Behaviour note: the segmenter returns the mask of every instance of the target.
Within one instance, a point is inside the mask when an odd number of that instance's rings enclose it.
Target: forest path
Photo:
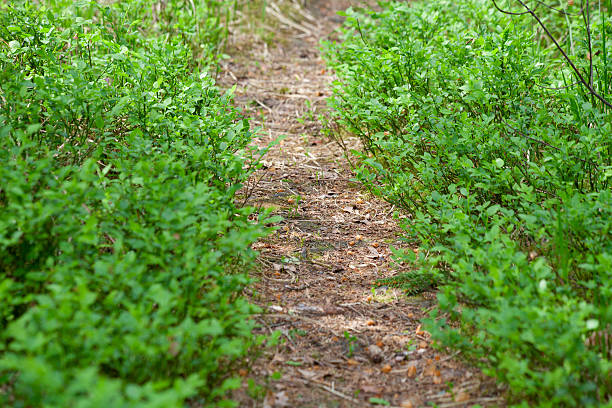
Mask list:
[[[312,1],[302,8],[293,3],[293,17],[285,16],[280,8],[269,7],[268,12],[286,26],[273,45],[236,34],[230,49],[233,57],[224,64],[219,83],[226,88],[236,85],[236,102],[252,119],[252,126],[262,128],[256,142],[262,148],[283,134],[286,138],[266,155],[263,168],[253,179],[248,205],[271,208],[284,218],[277,232],[256,244],[262,267],[250,298],[268,313],[258,318],[265,332],[282,331],[284,342],[255,361],[248,376],[260,384],[268,384],[265,398],[250,399],[244,390],[237,395],[243,407],[358,407],[387,402],[392,406],[413,407],[435,404],[441,408],[500,404],[494,385],[476,370],[432,350],[428,334],[420,330],[419,321],[435,304],[433,293],[413,299],[405,297],[401,291],[385,287],[372,290],[377,279],[394,275],[398,269],[391,264],[389,245],[406,246],[399,239],[401,232],[390,205],[373,197],[351,180],[352,174],[342,150],[323,134],[317,116],[324,112],[333,77],[320,57],[319,41],[330,36],[341,22],[336,13],[352,4],[347,0]],[[282,373],[280,380],[270,380],[274,372]],[[357,147],[359,142],[348,140]]]

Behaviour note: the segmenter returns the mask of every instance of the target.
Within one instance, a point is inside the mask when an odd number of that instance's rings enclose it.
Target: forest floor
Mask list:
[[[270,1],[267,12],[281,27],[273,39],[261,40],[261,36],[233,33],[229,51],[231,58],[224,62],[218,82],[225,88],[236,86],[236,103],[251,117],[253,126],[260,128],[256,143],[262,148],[282,136],[286,137],[266,155],[263,166],[243,192],[249,194],[248,205],[271,209],[284,219],[275,233],[254,246],[261,255],[257,282],[249,291],[250,299],[265,311],[258,319],[262,332],[281,331],[282,344],[263,352],[245,375],[245,386],[236,396],[243,407],[356,407],[376,405],[405,407],[434,406],[442,408],[473,406],[499,406],[504,404],[495,382],[460,360],[458,355],[446,355],[432,349],[429,335],[422,330],[419,322],[435,305],[435,293],[408,298],[398,289],[374,286],[377,279],[392,276],[406,266],[394,265],[388,246],[405,247],[395,209],[383,201],[372,196],[351,179],[352,173],[343,149],[323,133],[318,116],[325,114],[333,73],[328,71],[320,55],[319,40],[332,37],[342,20],[336,13],[352,4],[349,0],[312,1],[303,6],[290,2],[289,14]],[[249,378],[264,387],[259,399],[251,397],[245,387]],[[345,140],[349,147],[359,148],[358,140],[349,138]]]

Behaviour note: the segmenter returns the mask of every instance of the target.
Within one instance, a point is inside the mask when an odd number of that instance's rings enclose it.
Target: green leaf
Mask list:
[[[391,404],[387,400],[380,398],[375,397],[371,397],[369,400],[370,403],[376,405],[390,406]]]

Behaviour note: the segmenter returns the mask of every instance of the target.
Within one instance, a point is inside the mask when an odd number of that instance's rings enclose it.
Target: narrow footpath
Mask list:
[[[269,1],[267,14],[282,26],[275,38],[266,42],[234,32],[230,58],[225,63],[218,82],[225,88],[236,86],[236,102],[252,119],[252,126],[262,128],[256,143],[262,147],[281,136],[286,138],[266,155],[263,168],[247,187],[250,193],[248,205],[269,208],[284,218],[277,232],[254,246],[261,255],[257,282],[249,293],[253,302],[261,306],[267,313],[258,318],[264,333],[280,330],[283,342],[258,358],[244,380],[251,378],[268,390],[258,399],[250,398],[244,389],[237,395],[243,407],[363,407],[379,405],[402,407],[436,406],[440,408],[503,405],[494,382],[452,356],[441,354],[432,349],[429,335],[420,328],[419,320],[435,306],[435,293],[408,299],[400,290],[384,287],[373,289],[377,279],[394,275],[401,266],[392,263],[389,246],[404,247],[392,206],[369,194],[351,179],[352,175],[343,150],[323,132],[318,116],[325,115],[329,86],[334,78],[321,59],[318,45],[320,40],[332,36],[342,20],[335,12],[349,7],[350,1],[328,1],[288,2],[291,13],[285,15],[282,8]],[[357,149],[359,141],[348,139],[348,144]],[[281,373],[280,379],[273,379],[275,371]]]

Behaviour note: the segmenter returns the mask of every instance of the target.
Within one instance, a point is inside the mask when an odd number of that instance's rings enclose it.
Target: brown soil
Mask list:
[[[402,234],[392,206],[371,196],[351,180],[352,175],[342,148],[322,134],[317,115],[323,114],[333,74],[326,69],[318,48],[319,40],[330,36],[341,21],[335,12],[350,6],[350,1],[311,1],[293,8],[293,18],[276,16],[281,39],[271,45],[246,34],[236,34],[231,48],[232,58],[225,65],[219,81],[225,87],[237,86],[236,101],[261,129],[256,143],[262,148],[280,136],[287,136],[266,155],[265,165],[247,189],[251,193],[248,205],[271,208],[284,218],[276,233],[256,244],[262,267],[249,297],[267,312],[258,318],[263,332],[281,331],[282,344],[264,352],[252,365],[251,373],[245,373],[245,387],[236,396],[244,407],[368,407],[379,398],[394,406],[409,407],[426,406],[451,407],[504,405],[497,387],[477,370],[457,360],[457,356],[447,356],[432,349],[428,334],[420,329],[420,321],[435,304],[435,294],[411,298],[392,288],[373,288],[377,279],[394,275],[399,268],[391,261],[389,246],[406,246],[398,239]],[[253,399],[246,390],[248,378],[265,387],[263,395]],[[358,142],[349,138],[346,143],[358,146]],[[274,372],[282,373],[280,379],[274,379]]]

